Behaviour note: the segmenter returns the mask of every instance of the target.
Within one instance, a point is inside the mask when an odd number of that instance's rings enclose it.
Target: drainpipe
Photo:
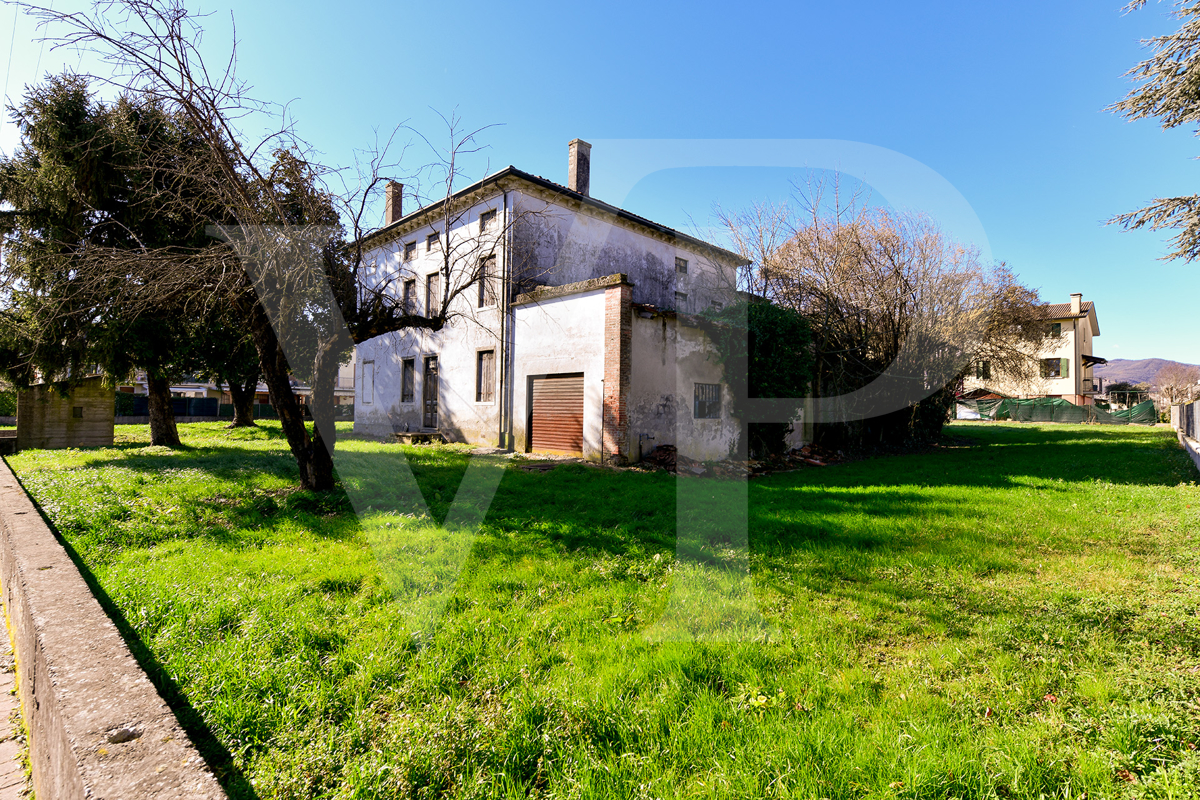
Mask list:
[[[499,416],[498,444],[501,449],[511,449],[511,403],[508,395],[509,383],[507,376],[509,366],[508,319],[511,289],[510,284],[510,253],[512,237],[508,190],[504,190],[502,199],[505,238],[502,256],[502,276],[500,314],[500,354],[501,358],[499,380]]]

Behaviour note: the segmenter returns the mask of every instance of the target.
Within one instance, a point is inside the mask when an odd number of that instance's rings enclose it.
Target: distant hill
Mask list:
[[[1112,359],[1106,364],[1098,365],[1093,368],[1093,374],[1097,377],[1103,378],[1106,384],[1113,382],[1127,382],[1133,384],[1144,382],[1151,383],[1160,370],[1169,365],[1182,363],[1158,358],[1136,360],[1118,359]],[[1194,366],[1184,364],[1182,366]]]

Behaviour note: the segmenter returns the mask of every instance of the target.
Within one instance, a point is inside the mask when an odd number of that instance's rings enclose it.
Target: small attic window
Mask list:
[[[677,273],[684,274],[688,274],[688,262],[685,258],[677,257],[675,259],[675,266]]]

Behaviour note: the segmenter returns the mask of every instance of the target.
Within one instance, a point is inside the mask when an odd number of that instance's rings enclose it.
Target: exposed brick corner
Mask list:
[[[630,390],[632,362],[631,354],[632,334],[632,286],[626,281],[605,289],[604,354],[604,367],[602,461],[623,463],[629,459],[629,425],[628,405]]]

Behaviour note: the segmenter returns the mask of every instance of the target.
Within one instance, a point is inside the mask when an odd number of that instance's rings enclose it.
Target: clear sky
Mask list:
[[[208,3],[200,8],[213,12],[204,44],[214,61],[228,51],[230,11],[237,20],[240,73],[262,98],[288,102],[299,131],[330,163],[350,163],[352,152],[404,122],[436,141],[445,131],[434,110],[458,114],[472,127],[496,124],[481,136],[490,147],[472,168],[477,176],[508,164],[565,183],[567,142],[576,136],[592,142],[592,195],[683,230],[710,224],[714,203],[733,210],[761,198],[785,199],[806,166],[855,170],[886,202],[928,210],[958,235],[978,236],[993,258],[1007,262],[1049,302],[1066,302],[1073,290],[1096,302],[1102,332],[1095,354],[1109,358],[1168,358],[1200,364],[1195,305],[1200,265],[1161,261],[1167,235],[1122,231],[1104,221],[1158,196],[1195,193],[1200,185],[1199,144],[1188,130],[1163,131],[1152,121],[1129,123],[1104,109],[1132,85],[1121,75],[1147,53],[1138,40],[1176,28],[1165,2],[1123,16],[1123,0],[1063,0],[1059,2],[653,3],[344,3],[258,1],[237,6]],[[42,47],[28,19],[0,5],[0,59],[12,40],[11,64],[4,77],[10,102],[41,74],[80,64],[78,55]],[[11,153],[17,134],[7,118],[0,130],[0,148]],[[430,159],[419,139],[405,161],[415,166]]]

